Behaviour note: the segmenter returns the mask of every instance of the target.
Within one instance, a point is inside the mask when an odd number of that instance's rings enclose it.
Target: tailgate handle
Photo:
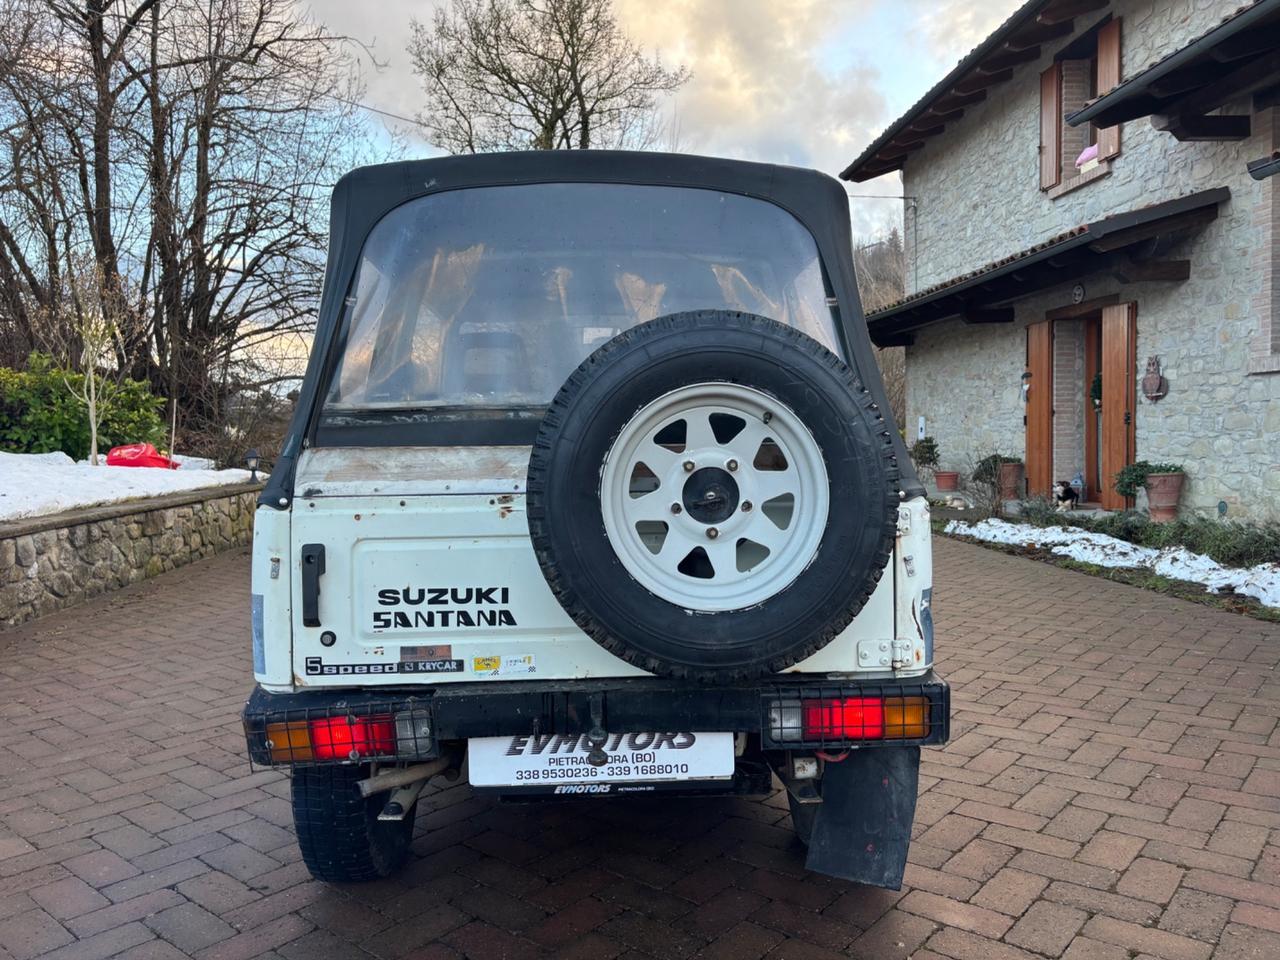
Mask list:
[[[300,552],[302,568],[302,620],[305,627],[317,627],[321,625],[318,610],[320,590],[319,580],[325,571],[325,548],[323,544],[303,544]]]

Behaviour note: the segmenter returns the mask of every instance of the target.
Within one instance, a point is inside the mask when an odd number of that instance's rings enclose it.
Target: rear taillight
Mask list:
[[[314,758],[320,760],[333,760],[356,759],[360,757],[395,755],[396,751],[395,721],[391,716],[355,717],[338,716],[312,720],[308,724]]]
[[[861,741],[926,739],[931,732],[930,703],[928,697],[838,696],[807,698],[776,702],[768,709],[770,736],[776,743],[802,743],[822,745],[847,744]]]
[[[293,721],[267,724],[266,735],[272,761],[278,763],[294,763],[318,760],[343,761],[374,757],[389,757],[398,754],[395,719],[388,715],[365,717],[336,716],[302,721]]]
[[[880,698],[862,697],[851,697],[802,701],[802,733],[804,741],[855,740],[882,739],[885,733],[884,701]]]

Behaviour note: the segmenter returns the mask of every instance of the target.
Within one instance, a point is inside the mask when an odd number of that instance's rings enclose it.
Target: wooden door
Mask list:
[[[1053,344],[1052,321],[1041,321],[1027,326],[1027,357],[1026,372],[1029,376],[1025,419],[1026,427],[1026,472],[1028,495],[1048,496],[1051,492],[1053,465]]]
[[[1105,509],[1123,509],[1132,504],[1115,492],[1113,487],[1115,474],[1135,460],[1134,414],[1136,403],[1136,303],[1128,302],[1106,307],[1102,310],[1101,368],[1102,376],[1101,504]]]

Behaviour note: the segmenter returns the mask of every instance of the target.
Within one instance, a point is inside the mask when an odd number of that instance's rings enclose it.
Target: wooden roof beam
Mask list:
[[[1220,64],[1211,63],[1205,64],[1189,65],[1157,79],[1148,86],[1147,90],[1154,97],[1163,99],[1186,93],[1204,86],[1222,75],[1223,69]]]
[[[1007,44],[1004,52],[995,54],[979,65],[977,69],[979,73],[988,74],[996,73],[1021,64],[1033,61],[1039,58],[1042,49],[1039,45],[1019,50],[1008,49]]]
[[[1273,50],[1280,44],[1280,26],[1274,23],[1269,26],[1258,26],[1252,29],[1243,31],[1215,45],[1209,55],[1216,61],[1225,63]]]
[[[907,128],[913,130],[922,129],[921,124],[930,123],[949,123],[959,119],[964,115],[964,109],[954,109],[942,111],[933,106],[921,114],[921,119]]]
[[[1012,69],[1006,69],[997,73],[991,74],[981,74],[975,73],[963,78],[954,85],[951,92],[960,96],[965,96],[1009,80],[1012,76]]]
[[[1070,21],[1080,15],[1098,10],[1107,6],[1108,0],[1062,0],[1051,5],[1036,17],[1037,22],[1044,24],[1053,25]]]
[[[937,135],[943,132],[945,128],[945,124],[939,122],[934,118],[928,118],[909,125],[892,143],[903,145],[912,144],[923,139]]]
[[[983,89],[970,94],[957,94],[954,90],[942,96],[935,103],[932,109],[948,110],[958,108],[964,108],[981,102],[987,98],[987,91]]]
[[[1214,114],[1198,116],[1169,115],[1153,115],[1151,119],[1152,126],[1156,129],[1170,134],[1180,142],[1224,142],[1245,140],[1251,136],[1251,119],[1249,115],[1223,115]]]
[[[1162,111],[1169,115],[1197,116],[1204,114],[1228,102],[1274,85],[1280,77],[1280,49],[1275,49],[1265,55],[1256,58],[1181,99],[1164,107]]]
[[[1100,238],[1089,245],[1091,250],[1101,253],[1107,253],[1158,236],[1188,231],[1204,226],[1218,217],[1218,209],[1216,204],[1197,208],[1159,220],[1137,225],[1116,231]]]
[[[1064,21],[1057,24],[1039,24],[1033,25],[1020,31],[1004,44],[1009,50],[1018,51],[1027,49],[1054,40],[1064,37],[1072,33],[1072,21]]]
[[[919,140],[914,142],[903,144],[892,143],[888,144],[876,154],[876,158],[887,163],[904,157],[908,154],[923,148],[925,144],[925,140]]]

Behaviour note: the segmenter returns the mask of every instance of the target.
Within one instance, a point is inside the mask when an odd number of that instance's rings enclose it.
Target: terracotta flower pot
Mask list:
[[[1176,519],[1179,499],[1185,478],[1183,473],[1152,473],[1147,476],[1145,485],[1147,493],[1150,519],[1155,522],[1169,522]]]
[[[1022,489],[1025,470],[1023,463],[1002,463],[999,467],[998,479],[999,491],[999,496],[1002,501],[1021,499]]]
[[[959,478],[959,473],[954,471],[935,471],[934,476],[936,487],[939,492],[953,492],[958,490]]]

